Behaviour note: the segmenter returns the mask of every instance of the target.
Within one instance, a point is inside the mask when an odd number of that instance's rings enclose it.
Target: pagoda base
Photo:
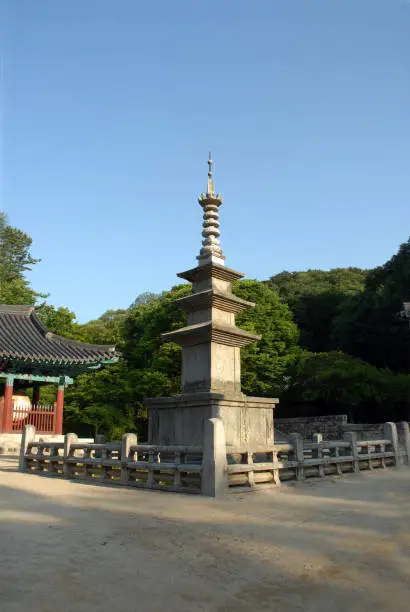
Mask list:
[[[148,409],[148,418],[149,428],[148,432],[149,444],[158,445],[195,445],[202,446],[204,438],[204,424],[208,419],[216,417],[221,419],[225,428],[226,446],[237,449],[257,448],[266,449],[274,446],[274,409],[279,400],[271,398],[248,397],[242,394],[230,395],[207,392],[182,394],[177,396],[148,399],[143,402]]]

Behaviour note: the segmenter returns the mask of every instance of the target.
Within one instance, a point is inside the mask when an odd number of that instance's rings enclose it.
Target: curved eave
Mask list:
[[[28,356],[14,352],[8,353],[0,353],[0,360],[4,362],[16,360],[23,363],[37,365],[68,366],[68,367],[77,366],[93,367],[97,365],[106,365],[118,362],[120,355],[118,354],[112,357],[105,357],[97,359],[57,359],[51,356],[35,356],[37,355]]]
[[[47,330],[39,318],[32,306],[18,306],[0,305],[0,358],[3,362],[7,360],[16,361],[27,365],[31,364],[35,367],[74,368],[93,368],[116,362],[121,355],[116,349],[115,345],[102,345],[85,343],[63,337]]]
[[[81,374],[98,370],[108,365],[113,364],[119,361],[119,357],[115,357],[109,359],[91,362],[81,363],[68,363],[52,361],[47,362],[43,361],[24,359],[26,360],[16,359],[10,359],[2,363],[0,357],[0,373],[23,374],[28,376],[32,375],[53,376],[66,376],[75,377]]]

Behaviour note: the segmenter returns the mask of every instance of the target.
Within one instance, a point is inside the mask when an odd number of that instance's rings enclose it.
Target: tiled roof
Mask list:
[[[93,345],[65,338],[48,331],[37,316],[34,307],[30,306],[4,305],[0,304],[0,359],[14,359],[22,361],[41,363],[50,363],[62,365],[98,364],[117,361],[119,354],[113,345]]]

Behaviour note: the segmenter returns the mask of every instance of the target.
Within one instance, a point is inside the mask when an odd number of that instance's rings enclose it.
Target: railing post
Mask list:
[[[317,456],[315,457],[320,458],[322,459],[322,463],[318,466],[318,474],[321,478],[325,476],[324,465],[324,459],[323,448],[320,446],[318,446],[317,450],[312,452],[312,457]],[[323,441],[323,434],[319,433],[316,433],[312,435],[312,437],[313,443],[316,444],[320,445]]]
[[[202,466],[201,483],[201,494],[205,496],[216,497],[220,497],[227,489],[228,482],[227,477],[227,464],[225,431],[223,423],[220,418],[212,418],[205,421],[204,426],[204,436]]]
[[[25,457],[29,443],[35,441],[35,427],[32,425],[25,425],[23,431],[21,441],[20,453],[19,458],[19,471],[27,471],[27,463]]]
[[[360,470],[358,453],[357,446],[357,432],[351,432],[345,431],[343,434],[343,439],[351,444],[351,450],[353,461],[353,472],[358,474]]]
[[[101,434],[96,434],[94,438],[94,443],[97,444],[104,444],[106,443],[106,439],[105,435]],[[99,449],[95,451],[95,458],[102,458],[102,450],[99,450]]]
[[[330,456],[330,457],[335,459],[336,467],[336,474],[339,476],[343,475],[342,467],[340,461],[339,462],[340,454],[340,449],[337,445],[334,448],[334,454],[332,454],[332,450]]]
[[[410,467],[410,428],[408,422],[405,421],[398,423],[397,427],[401,429],[404,444],[405,454],[405,458],[402,463]]]
[[[65,434],[64,441],[63,467],[63,478],[70,478],[71,474],[71,463],[67,461],[70,456],[70,451],[71,445],[78,442],[78,436],[73,433]]]
[[[292,433],[294,434],[290,434],[290,441],[294,448],[294,456],[298,464],[296,468],[296,479],[300,480],[304,479],[304,447],[303,438],[301,434],[297,433]]]
[[[384,438],[390,440],[392,444],[392,448],[395,456],[395,463],[396,467],[400,467],[399,448],[398,441],[397,428],[394,422],[386,422],[384,425]]]
[[[137,436],[131,433],[127,433],[122,436],[120,453],[121,469],[120,480],[122,484],[126,484],[129,482],[128,473],[128,465],[130,448],[137,445]]]

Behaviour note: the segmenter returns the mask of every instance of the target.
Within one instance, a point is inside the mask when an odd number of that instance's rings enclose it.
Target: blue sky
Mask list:
[[[3,61],[2,108],[2,206],[12,223],[33,236],[33,254],[43,259],[29,277],[35,290],[50,292],[50,304],[72,308],[82,322],[100,315],[109,308],[127,307],[141,291],[159,292],[177,283],[176,273],[195,266],[201,239],[201,212],[196,196],[205,189],[208,151],[213,150],[216,188],[225,196],[221,214],[222,244],[229,266],[245,272],[249,278],[265,279],[280,271],[351,266],[372,267],[384,263],[410,235],[409,176],[410,148],[410,3],[405,0],[165,0],[146,2],[134,0],[1,0],[1,42]]]

